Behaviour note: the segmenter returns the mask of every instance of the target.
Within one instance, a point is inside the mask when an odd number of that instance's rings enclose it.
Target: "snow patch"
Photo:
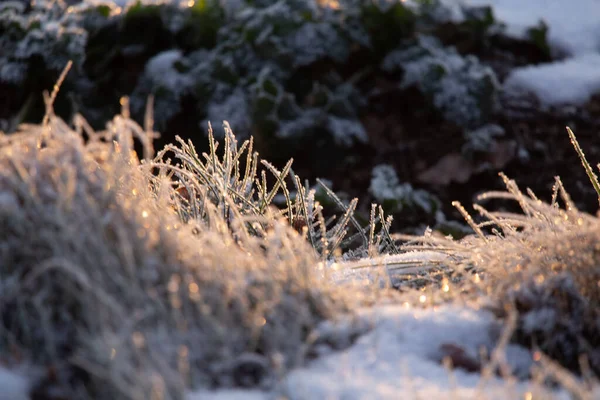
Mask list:
[[[494,376],[483,384],[479,374],[456,369],[450,374],[441,363],[440,346],[447,344],[458,346],[471,356],[477,357],[481,348],[491,351],[495,342],[493,317],[487,312],[459,306],[445,306],[434,309],[414,309],[395,305],[378,307],[374,310],[364,312],[372,320],[373,330],[359,338],[354,345],[343,351],[320,357],[306,367],[294,370],[283,380],[284,395],[291,399],[314,399],[318,398],[353,399],[375,398],[380,399],[448,398],[481,398],[498,399],[517,398],[533,388],[530,383],[516,383],[513,388]],[[522,368],[530,362],[527,354],[511,348],[511,357],[507,357],[513,369]]]
[[[175,63],[183,57],[181,50],[169,50],[158,54],[149,60],[146,67],[146,73],[166,87],[174,91],[183,86],[187,86],[191,81],[187,75],[180,73],[175,69]]]
[[[0,400],[29,400],[29,388],[30,384],[28,379],[23,375],[0,367]]]
[[[227,389],[223,389],[214,391],[204,390],[196,391],[187,395],[185,400],[266,400],[270,398],[266,393],[256,390]]]
[[[541,21],[548,27],[547,37],[548,43],[555,53],[568,55],[568,59],[558,61],[537,66],[527,66],[513,70],[507,79],[504,86],[505,90],[526,90],[536,95],[542,104],[549,106],[572,105],[580,105],[586,103],[593,94],[600,93],[600,17],[600,0],[580,0],[568,3],[562,0],[456,0],[467,6],[491,6],[497,21],[505,24],[507,34],[517,37],[526,37],[528,29],[539,25]]]
[[[462,350],[470,357],[476,360],[483,349],[489,354],[494,347],[502,328],[490,312],[462,305],[448,305],[432,308],[422,308],[403,305],[383,305],[370,309],[357,310],[358,317],[369,323],[371,329],[356,340],[353,345],[342,351],[326,353],[305,366],[292,370],[273,391],[223,389],[214,391],[198,391],[188,395],[187,400],[231,400],[244,399],[259,400],[283,397],[292,400],[317,399],[414,399],[418,398],[495,399],[523,398],[527,392],[534,394],[534,398],[567,399],[568,395],[561,391],[552,392],[528,381],[515,381],[513,385],[495,376],[484,378],[478,373],[471,373],[459,368],[448,371],[441,361],[443,357],[443,347],[449,345]],[[507,364],[516,377],[526,378],[532,363],[530,351],[518,346],[509,344],[505,350]]]
[[[600,54],[586,54],[574,58],[541,65],[518,68],[512,71],[505,82],[504,86],[506,90],[524,89],[535,94],[542,103],[553,106],[569,104],[580,105],[589,101],[592,95],[600,93]]]

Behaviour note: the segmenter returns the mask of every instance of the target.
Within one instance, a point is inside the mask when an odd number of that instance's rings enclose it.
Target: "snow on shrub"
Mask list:
[[[380,164],[373,168],[371,182],[369,190],[377,202],[378,202],[390,213],[401,212],[405,207],[411,210],[420,209],[427,214],[432,215],[441,207],[438,200],[426,191],[414,189],[411,184],[405,183],[401,184],[395,171],[392,166],[385,164]]]
[[[147,96],[151,93],[162,110],[155,115],[157,126],[164,129],[172,118],[191,108],[199,130],[204,129],[206,121],[232,120],[239,136],[259,135],[289,139],[329,135],[335,144],[344,147],[366,140],[366,132],[359,118],[368,100],[360,81],[377,69],[381,59],[426,25],[458,18],[457,12],[438,2],[411,4],[387,0],[378,1],[352,0],[329,2],[310,0],[278,1],[211,1],[193,3],[137,1],[120,8],[111,2],[87,1],[70,7],[62,2],[39,1],[29,10],[20,1],[3,4],[0,9],[0,40],[6,50],[0,56],[0,82],[14,84],[29,82],[36,84],[28,91],[36,95],[43,89],[35,78],[42,74],[52,81],[68,60],[74,60],[75,68],[69,79],[70,102],[61,108],[84,113],[93,126],[99,127],[118,110],[114,106],[122,95],[130,96],[133,116],[141,122]],[[432,57],[442,55],[449,60],[452,78],[439,80],[434,87],[425,90],[450,120],[465,123],[465,113],[483,111],[472,118],[485,120],[489,99],[471,80],[479,78],[487,85],[488,73],[469,57],[460,63],[451,51],[439,50]],[[23,95],[11,100],[10,113],[17,114],[28,97]],[[470,85],[469,94],[465,97],[460,84],[452,85],[456,80]],[[471,103],[457,106],[449,106],[457,97]],[[403,60],[403,68],[412,69],[414,60]],[[471,110],[472,96],[482,105]]]
[[[72,16],[64,13],[64,9],[54,3],[34,2],[30,11],[25,14],[25,6],[22,2],[11,1],[0,4],[0,47],[2,51],[0,55],[0,82],[22,84],[27,80],[32,80],[34,76],[41,76],[48,71],[60,72],[69,60],[81,60],[84,55],[84,49],[87,37],[86,31],[80,27]]]
[[[488,121],[497,106],[499,83],[492,69],[482,65],[476,57],[471,55],[461,56],[452,48],[444,48],[437,39],[427,36],[419,36],[414,45],[404,47],[392,52],[383,60],[382,69],[392,72],[399,70],[403,72],[403,77],[400,85],[404,88],[415,85],[431,102],[434,107],[439,110],[446,119],[466,128],[476,128]]]

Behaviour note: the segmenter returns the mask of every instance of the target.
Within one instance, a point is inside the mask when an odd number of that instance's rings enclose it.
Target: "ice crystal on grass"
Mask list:
[[[191,143],[178,139],[180,146],[168,145],[160,152],[154,166],[177,177],[179,188],[185,195],[176,197],[178,213],[185,222],[209,223],[211,219],[207,203],[213,204],[228,222],[242,217],[249,232],[235,232],[236,236],[252,235],[262,237],[269,228],[271,218],[283,218],[308,240],[316,256],[326,259],[339,249],[346,250],[358,237],[357,251],[367,251],[377,240],[378,252],[394,251],[395,247],[389,235],[390,217],[385,216],[381,208],[377,214],[372,213],[368,226],[362,226],[354,216],[358,199],[344,203],[334,192],[319,180],[321,187],[344,214],[337,221],[324,219],[321,203],[315,198],[316,192],[291,171],[292,159],[280,170],[264,160],[259,163],[257,153],[253,153],[253,139],[247,140],[240,147],[227,122],[224,127],[225,135],[223,155],[218,158],[216,151],[218,145],[210,128],[209,135],[210,155],[199,156]],[[274,213],[271,207],[277,195],[283,198],[284,206],[280,211]],[[276,178],[273,188],[267,188],[267,173]],[[290,182],[295,188],[294,197],[288,187]],[[263,168],[258,176],[260,164]],[[175,157],[176,165],[170,157]]]

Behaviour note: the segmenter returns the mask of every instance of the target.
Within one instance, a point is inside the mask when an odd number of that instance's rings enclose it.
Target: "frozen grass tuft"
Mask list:
[[[523,213],[491,211],[478,204],[473,207],[481,216],[477,223],[459,203],[455,204],[463,214],[475,233],[459,241],[449,238],[415,237],[411,248],[429,252],[434,251],[448,255],[446,266],[466,277],[462,283],[463,291],[491,299],[490,307],[500,318],[505,319],[516,312],[517,318],[511,340],[533,349],[535,358],[556,365],[550,378],[566,386],[565,382],[575,379],[571,374],[583,376],[587,382],[595,382],[600,374],[600,230],[600,221],[597,217],[578,211],[557,176],[550,203],[545,203],[529,190],[523,193],[514,181],[501,174],[507,188],[507,192],[490,192],[480,195],[478,200],[501,199],[517,201]],[[570,137],[595,188],[597,180],[577,143],[574,134],[569,130]],[[582,389],[578,392],[568,387],[576,396],[592,392]]]
[[[121,399],[182,399],[187,387],[268,386],[289,367],[302,363],[308,348],[307,340],[317,324],[347,312],[361,297],[333,287],[324,280],[316,265],[342,242],[353,217],[351,210],[335,225],[325,222],[312,193],[291,199],[284,180],[292,164],[279,171],[267,163],[263,164],[275,177],[275,186],[267,185],[266,171],[257,176],[258,160],[249,141],[239,148],[229,129],[222,156],[217,155],[217,143],[211,138],[211,154],[197,155],[191,143],[169,146],[154,158],[152,122],[149,116],[143,129],[130,119],[125,98],[123,113],[112,120],[102,132],[93,132],[81,117],[76,117],[73,130],[50,112],[43,125],[22,125],[18,133],[0,136],[0,354],[8,354],[16,361],[26,359],[48,370],[33,392],[52,391],[66,398]],[[282,213],[269,205],[274,196],[283,190],[289,206]],[[142,143],[144,159],[140,160],[134,151],[134,139]],[[306,222],[297,232],[292,226],[301,216]],[[301,194],[304,187],[295,175],[293,181]],[[374,227],[370,236],[375,244]],[[241,160],[245,148],[248,156]],[[386,241],[381,235],[378,244]]]

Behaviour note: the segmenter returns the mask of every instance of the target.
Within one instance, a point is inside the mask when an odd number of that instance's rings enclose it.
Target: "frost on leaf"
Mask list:
[[[345,62],[349,55],[350,49],[349,44],[341,35],[335,27],[327,23],[322,22],[320,23],[305,23],[293,34],[288,37],[286,41],[288,48],[292,50],[295,57],[293,61],[296,67],[308,65],[322,58],[329,57],[341,63]]]
[[[217,127],[221,126],[222,122],[225,120],[239,132],[238,137],[244,138],[250,135],[252,122],[250,116],[247,95],[242,88],[236,88],[231,95],[227,96],[222,102],[213,102],[209,104],[207,111],[207,120],[202,122],[202,127],[206,127],[208,122],[212,124],[216,138],[224,136],[225,132]]]
[[[85,45],[87,38],[87,32],[78,26],[78,20],[76,16],[69,14],[65,14],[65,4],[40,2],[32,4],[31,9],[28,13],[22,5],[16,2],[9,2],[0,6],[0,70],[0,82],[17,83],[23,83],[32,72],[38,76],[49,70],[60,71],[71,60],[78,62],[83,59]],[[33,70],[29,68],[38,58],[42,60],[43,69],[37,68]]]
[[[192,80],[187,72],[188,68],[180,50],[170,50],[158,54],[149,60],[146,66],[143,74],[140,78],[131,98],[132,110],[137,114],[143,114],[146,102],[149,95],[154,95],[155,101],[155,120],[159,127],[163,128],[168,119],[180,112],[180,102],[182,97],[190,91]]]
[[[435,24],[440,24],[450,22],[461,22],[465,17],[466,6],[457,2],[449,2],[441,0],[427,0],[425,1],[412,1],[406,2],[407,6],[422,19],[427,22]]]
[[[485,123],[494,111],[497,105],[497,98],[499,83],[492,69],[482,65],[475,56],[462,56],[453,48],[443,48],[437,39],[425,36],[419,36],[415,45],[393,51],[384,60],[382,65],[383,69],[390,72],[399,71],[403,72],[401,87],[406,88],[414,85],[430,100],[432,104],[447,120],[466,128],[475,128]]]
[[[369,190],[373,197],[387,209],[392,213],[399,212],[406,207],[413,209],[419,209],[428,214],[434,213],[440,206],[438,200],[426,191],[413,188],[409,183],[400,183],[397,175],[394,169],[391,165],[381,164],[373,168],[372,173],[372,177]]]
[[[362,142],[367,142],[367,135],[363,125],[359,121],[346,119],[333,116],[328,116],[328,128],[333,134],[336,142],[347,146],[351,145],[354,138]]]
[[[350,45],[357,31],[350,33],[340,12],[313,1],[260,1],[236,10],[229,21],[219,31],[219,43],[202,66],[195,68],[196,93],[204,104],[208,119],[231,120],[230,116],[220,115],[225,111],[235,111],[232,125],[238,134],[246,135],[251,126],[258,134],[283,138],[297,138],[306,137],[322,131],[328,132],[336,143],[345,146],[356,140],[366,141],[366,134],[358,119],[358,109],[364,103],[355,88],[336,72],[314,75],[310,69],[300,70],[316,63],[346,62],[351,50]],[[242,94],[243,99],[233,99],[234,94]]]
[[[465,133],[465,137],[467,142],[463,148],[463,151],[468,152],[487,152],[491,150],[496,143],[496,138],[504,136],[505,133],[504,128],[496,124],[488,124],[473,130],[471,130]]]

